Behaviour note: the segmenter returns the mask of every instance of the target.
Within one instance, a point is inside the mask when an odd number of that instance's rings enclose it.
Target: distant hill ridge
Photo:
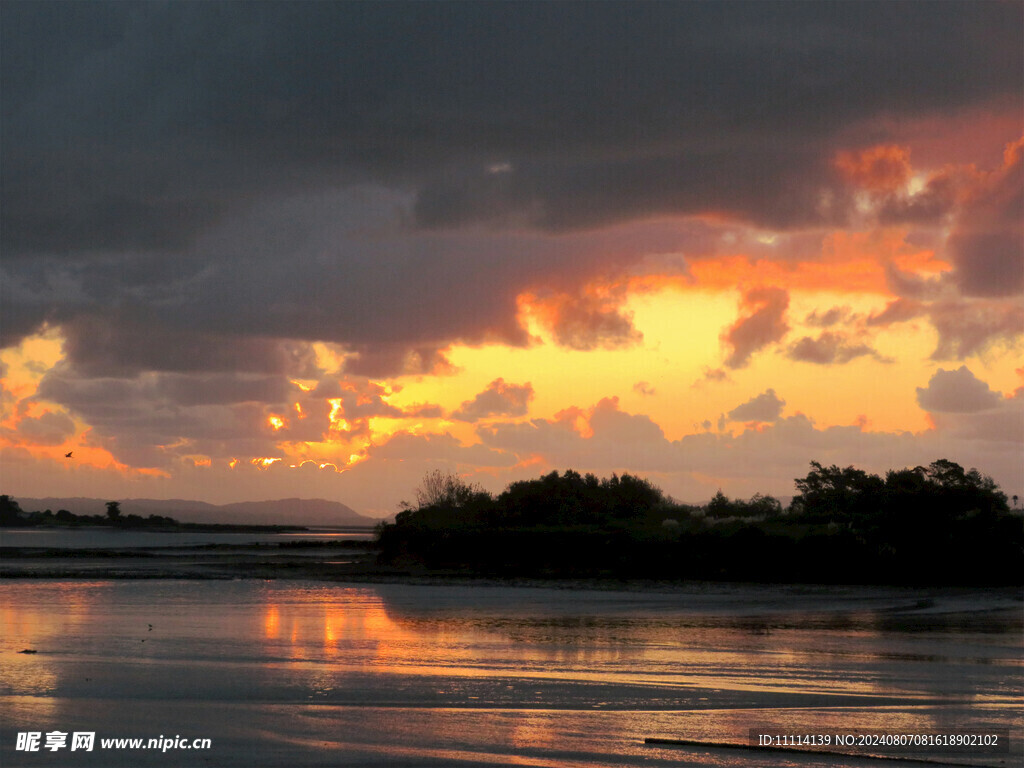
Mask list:
[[[306,499],[294,498],[275,500],[244,502],[217,505],[195,500],[171,499],[102,499],[81,497],[47,498],[14,497],[24,511],[66,510],[79,515],[106,514],[106,501],[119,500],[122,513],[145,516],[152,514],[172,517],[182,522],[270,525],[343,526],[370,526],[378,523],[377,519],[361,515],[343,503],[321,499]]]

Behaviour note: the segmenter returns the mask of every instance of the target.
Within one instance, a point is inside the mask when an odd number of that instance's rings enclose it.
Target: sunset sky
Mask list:
[[[737,3],[19,3],[1,4],[0,392],[0,491],[11,495],[182,498],[224,502],[290,497],[327,497],[375,517],[394,513],[428,469],[449,469],[491,490],[554,470],[639,473],[679,500],[698,502],[715,495],[789,494],[812,460],[878,472],[947,458],[991,475],[1009,495],[1024,492],[1024,4],[1019,2]]]

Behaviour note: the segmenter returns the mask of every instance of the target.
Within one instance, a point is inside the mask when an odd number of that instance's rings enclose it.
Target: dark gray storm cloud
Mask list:
[[[828,160],[819,152],[836,130],[877,114],[936,113],[1021,92],[1021,7],[1015,3],[858,4],[824,3],[532,3],[509,5],[453,3],[169,3],[11,3],[3,10],[4,246],[22,252],[108,248],[178,248],[227,209],[262,189],[374,178],[416,190],[417,211],[424,223],[436,224],[534,209],[541,223],[556,227],[659,210],[725,207],[773,224],[799,220]],[[498,163],[511,172],[488,173]]]
[[[1006,296],[1018,294],[1024,289],[1024,138],[1008,148],[1005,154],[1005,167],[993,175],[985,186],[964,209],[957,223],[957,227],[950,239],[950,252],[957,269],[957,278],[962,291],[967,295],[982,296]]]
[[[527,342],[515,319],[515,295],[546,283],[571,292],[583,276],[613,272],[638,256],[636,248],[613,249],[566,237],[588,227],[656,215],[710,211],[773,229],[840,222],[847,205],[831,159],[856,125],[944,115],[995,103],[1020,110],[1024,67],[1019,3],[514,3],[4,3],[0,28],[0,171],[0,344],[10,344],[45,321],[65,326],[71,362],[94,375],[133,375],[140,370],[235,370],[275,373],[302,367],[293,344],[324,338],[359,352],[351,370],[380,375],[407,367],[413,349],[425,371],[437,369],[436,350],[454,340]],[[958,245],[962,270],[991,263],[973,229]],[[979,294],[995,290],[964,278],[964,285]],[[878,128],[868,140],[887,140]]]

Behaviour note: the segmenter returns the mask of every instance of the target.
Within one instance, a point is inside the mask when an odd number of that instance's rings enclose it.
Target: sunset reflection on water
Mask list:
[[[940,597],[938,605],[922,610],[902,592],[880,590],[779,594],[764,589],[740,587],[700,592],[638,593],[466,586],[328,585],[281,581],[184,582],[127,580],[106,582],[0,582],[2,701],[14,724],[63,728],[82,721],[110,730],[125,712],[160,731],[175,727],[182,732],[214,728],[223,742],[258,743],[320,765],[304,750],[330,751],[323,764],[470,764],[575,765],[680,764],[681,752],[642,744],[647,736],[743,743],[751,728],[904,730],[918,732],[976,727],[1020,730],[1019,699],[1024,670],[1019,615],[1014,596]],[[694,764],[754,766],[762,758],[704,753]],[[218,702],[217,715],[200,715],[206,702]]]

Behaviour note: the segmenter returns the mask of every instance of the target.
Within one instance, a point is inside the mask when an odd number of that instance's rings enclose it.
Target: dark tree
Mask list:
[[[1006,497],[990,478],[944,459],[928,465],[889,471],[884,479],[852,467],[825,466],[813,461],[807,477],[798,479],[792,514],[783,515],[777,499],[757,494],[748,500],[730,499],[720,490],[697,519],[690,508],[674,504],[649,482],[629,474],[602,479],[570,470],[510,484],[496,499],[450,474],[431,472],[415,494],[420,506],[407,505],[394,524],[381,524],[377,530],[381,563],[400,568],[444,568],[477,575],[563,577],[677,578],[844,583],[958,584],[1019,583],[1024,569],[1024,526],[1019,516],[1008,512]]]
[[[490,497],[478,484],[470,484],[463,480],[455,474],[438,469],[426,474],[415,492],[417,509],[432,507],[462,508],[483,496]],[[402,504],[407,508],[413,508],[407,503]]]
[[[705,512],[707,516],[715,518],[729,517],[734,515],[734,505],[723,492],[719,489],[713,499],[706,505]]]
[[[24,514],[17,501],[6,495],[0,495],[0,525],[5,525],[10,526],[22,524],[25,522]]]
[[[107,518],[112,521],[118,521],[121,517],[120,503],[116,501],[108,501],[106,504],[106,510]]]
[[[794,480],[799,494],[793,499],[793,509],[807,517],[818,520],[844,521],[860,515],[871,514],[879,509],[885,484],[881,478],[850,466],[842,469],[835,465],[824,467],[816,461],[811,461],[812,471],[804,478]]]

